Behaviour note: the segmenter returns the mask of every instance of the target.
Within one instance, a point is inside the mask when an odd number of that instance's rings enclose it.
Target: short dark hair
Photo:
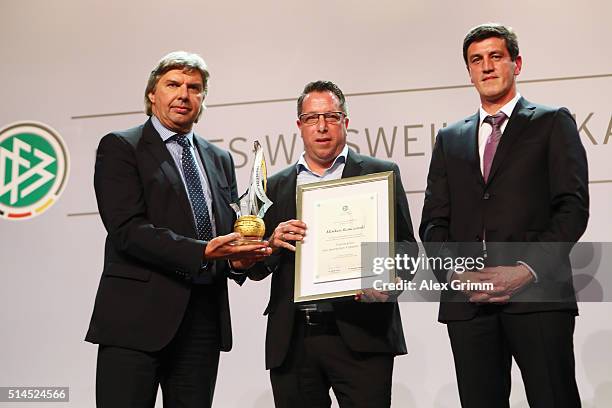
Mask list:
[[[314,92],[324,92],[329,91],[337,97],[339,101],[341,111],[346,115],[348,113],[347,110],[346,100],[344,95],[341,89],[337,85],[330,81],[320,80],[308,83],[304,88],[297,101],[297,112],[298,116],[302,114],[302,109],[303,101],[308,94]]]
[[[516,61],[519,54],[519,48],[517,36],[512,28],[498,23],[485,23],[472,28],[465,37],[463,43],[463,57],[466,64],[468,66],[467,52],[470,45],[474,42],[483,40],[492,37],[501,38],[505,40],[506,47],[510,55],[512,61]]]

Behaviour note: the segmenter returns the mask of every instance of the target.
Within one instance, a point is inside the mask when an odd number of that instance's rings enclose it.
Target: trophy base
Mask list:
[[[234,224],[234,231],[239,233],[243,236],[230,244],[237,245],[256,244],[262,242],[265,231],[265,224],[261,218],[252,215],[240,216]]]
[[[262,242],[263,240],[262,238],[254,237],[244,237],[237,240],[231,242],[230,245],[235,246],[245,245],[254,244],[258,244]]]

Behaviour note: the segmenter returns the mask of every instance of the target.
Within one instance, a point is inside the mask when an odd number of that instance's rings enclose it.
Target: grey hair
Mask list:
[[[174,51],[162,57],[155,68],[151,71],[144,94],[145,110],[148,116],[152,116],[152,105],[148,95],[155,90],[156,85],[161,77],[170,70],[181,69],[184,71],[190,71],[197,70],[201,74],[203,82],[203,89],[202,93],[204,97],[207,96],[209,79],[210,75],[206,63],[200,55],[183,51]],[[195,122],[197,122],[205,108],[203,98],[201,107]]]

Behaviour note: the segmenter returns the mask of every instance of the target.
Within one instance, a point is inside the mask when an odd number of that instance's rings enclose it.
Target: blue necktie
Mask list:
[[[181,134],[176,134],[175,139],[182,148],[181,164],[183,169],[183,173],[196,222],[197,234],[197,238],[201,240],[209,241],[213,238],[211,222],[207,204],[200,179],[198,169],[195,158],[192,153],[190,142],[186,136]]]

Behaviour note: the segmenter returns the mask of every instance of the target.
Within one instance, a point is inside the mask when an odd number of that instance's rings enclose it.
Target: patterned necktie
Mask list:
[[[181,164],[183,169],[183,173],[196,222],[197,232],[197,238],[201,240],[210,241],[212,238],[212,227],[207,203],[204,194],[196,161],[191,149],[190,142],[186,136],[181,134],[176,134],[175,139],[182,148]]]
[[[507,118],[506,114],[500,112],[494,115],[485,117],[484,121],[492,126],[492,131],[487,139],[484,151],[483,160],[483,176],[486,183],[489,176],[492,163],[500,140],[502,134],[501,130],[501,126]]]

